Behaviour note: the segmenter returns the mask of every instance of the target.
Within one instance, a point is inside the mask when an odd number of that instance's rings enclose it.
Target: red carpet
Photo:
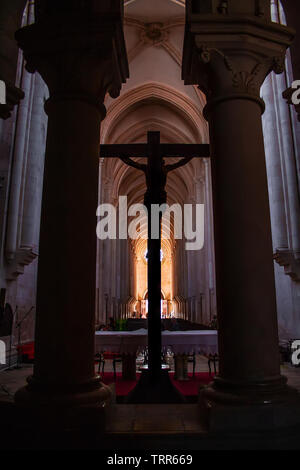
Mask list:
[[[178,381],[174,379],[174,373],[170,373],[170,377],[172,381],[178,390],[185,396],[197,396],[199,391],[200,386],[206,385],[210,383],[213,379],[213,375],[211,376],[207,373],[196,373],[194,379],[190,373],[188,381]],[[121,397],[127,395],[135,386],[137,382],[135,381],[122,381],[122,373],[117,373],[116,390],[116,395]],[[105,372],[102,378],[103,382],[107,385],[114,383],[114,374],[110,372]],[[138,373],[137,376],[138,379]]]
[[[35,360],[34,359],[34,342],[29,342],[21,345],[16,348],[21,357],[24,362],[31,361]]]

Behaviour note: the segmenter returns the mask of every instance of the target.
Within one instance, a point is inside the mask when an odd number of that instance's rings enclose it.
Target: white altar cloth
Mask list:
[[[217,331],[213,330],[197,330],[193,331],[162,331],[162,345],[164,349],[170,348],[174,354],[200,354],[209,355],[218,353]],[[135,354],[147,347],[148,341],[147,334],[147,330],[142,329],[133,332],[97,331],[95,334],[95,349],[96,353],[107,352],[117,352],[121,354]]]

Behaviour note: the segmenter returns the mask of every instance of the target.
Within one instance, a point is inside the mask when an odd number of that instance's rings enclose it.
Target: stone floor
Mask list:
[[[5,400],[12,401],[15,392],[26,383],[26,378],[32,374],[32,365],[23,364],[20,369],[14,369],[0,372],[0,399],[1,401]],[[282,367],[282,374],[286,376],[290,385],[300,391],[300,368],[296,368],[286,363]],[[207,358],[201,356],[197,356],[196,361],[196,372],[208,372]],[[112,361],[108,360],[105,365],[105,372],[113,372]],[[116,368],[118,373],[123,369],[121,364],[117,362]],[[171,359],[170,362],[171,370],[174,370],[174,365]],[[189,372],[192,372],[192,364],[189,364]]]
[[[265,436],[261,439],[247,437],[246,441],[237,436],[208,436],[200,418],[199,406],[195,404],[180,405],[111,405],[106,411],[106,433],[100,436],[96,433],[84,433],[84,437],[73,435],[68,436],[67,443],[55,432],[40,443],[38,434],[33,434],[21,444],[26,448],[38,449],[47,443],[46,448],[84,448],[112,450],[117,448],[121,450],[147,449],[192,450],[252,449],[300,449],[300,440],[293,433],[278,437],[277,435]],[[21,369],[0,372],[0,404],[7,406],[9,416],[14,407],[12,403],[14,394],[26,381],[26,377],[32,373],[32,365],[23,365]],[[288,377],[289,384],[300,391],[300,368],[294,368],[286,363],[282,368],[282,373]],[[199,355],[197,359],[196,372],[208,372],[207,360]],[[112,361],[107,361],[105,367],[106,372],[112,371]],[[14,435],[7,443],[14,442]],[[120,372],[121,365],[117,365]],[[193,367],[190,363],[189,368]]]

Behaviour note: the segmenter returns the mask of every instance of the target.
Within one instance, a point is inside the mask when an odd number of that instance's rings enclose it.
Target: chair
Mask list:
[[[210,354],[208,357],[208,361],[209,373],[210,377],[212,374],[211,365],[213,362],[214,369],[214,373],[217,374],[217,364],[219,361],[219,356],[216,354]]]
[[[193,378],[195,378],[196,361],[196,355],[194,352],[192,355],[188,355],[188,363],[192,363],[193,365]]]
[[[113,362],[114,381],[116,382],[117,375],[116,374],[116,364],[122,362],[122,357],[119,353],[111,352],[103,352],[102,355],[100,355],[102,359],[100,364],[99,362],[99,372],[100,372],[101,363],[104,364],[103,365],[102,370],[102,374],[104,374],[105,361],[110,360],[114,361]]]
[[[118,363],[122,363],[122,356],[117,353],[116,352],[113,358],[113,363],[114,379],[115,383],[117,378],[116,371],[116,364]]]
[[[95,356],[95,360],[97,364],[98,362],[98,372],[99,376],[101,372],[101,363],[102,365],[102,376],[104,373],[105,361],[101,353],[97,353]]]
[[[101,372],[101,366],[102,364],[102,375],[104,375],[104,370],[106,361],[108,360],[112,360],[113,364],[114,380],[116,383],[117,375],[116,368],[116,364],[122,362],[122,357],[119,353],[109,352],[104,352],[101,354],[99,353],[95,355],[95,360],[98,364],[98,374],[100,374]]]

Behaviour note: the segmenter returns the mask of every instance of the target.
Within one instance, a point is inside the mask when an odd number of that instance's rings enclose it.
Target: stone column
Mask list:
[[[195,300],[199,295],[199,294],[209,288],[209,261],[209,257],[211,240],[211,236],[208,236],[210,228],[209,224],[211,215],[209,212],[210,208],[206,199],[205,191],[206,187],[205,174],[205,166],[203,162],[201,162],[201,166],[198,171],[198,173],[195,177],[194,181],[195,185],[196,204],[204,204],[205,213],[204,228],[205,232],[204,241],[204,248],[194,253],[194,257],[195,271],[196,275],[194,281],[195,287],[194,292]],[[198,315],[198,308],[195,304],[196,314],[196,319],[201,318]]]
[[[6,259],[10,262],[15,258],[18,247],[18,240],[20,228],[19,225],[21,219],[20,208],[20,204],[23,182],[23,174],[26,170],[28,153],[28,142],[31,125],[31,119],[33,99],[35,86],[35,82],[32,76],[25,69],[23,62],[21,60],[21,76],[20,85],[25,94],[25,99],[19,105],[16,122],[16,127],[14,141],[13,157],[10,195],[8,213],[6,241]],[[33,3],[28,5],[26,20],[26,24],[31,24],[34,19]]]
[[[47,122],[47,118],[44,112],[43,106],[43,102],[47,94],[46,85],[38,73],[34,78],[34,93],[33,97],[30,133],[28,141],[28,153],[26,173],[26,182],[24,194],[24,202],[22,222],[21,249],[38,252],[40,219],[40,203],[42,194],[44,163],[44,154],[41,153],[45,146]]]
[[[274,137],[279,130],[276,117],[279,113],[278,119],[280,119],[280,112],[277,108],[276,98],[275,93],[278,89],[276,77],[271,73],[262,87],[262,96],[268,103],[268,107],[263,117],[263,125],[265,145],[267,169],[270,189],[271,215],[274,251],[278,249],[281,250],[287,250],[289,244],[285,210],[284,185],[284,177],[282,173],[282,160],[283,156],[282,147],[280,139]],[[290,136],[285,133],[284,138],[288,140]],[[284,102],[280,96],[279,98],[282,102],[282,105],[286,107]]]
[[[209,159],[204,159],[205,173],[205,221],[205,234],[206,268],[205,266],[207,283],[205,290],[205,320],[208,325],[211,311],[215,310],[215,298],[210,293],[215,291],[215,258],[214,235],[213,237],[214,229],[213,211],[212,194],[211,163]]]
[[[296,29],[297,33],[294,41],[291,47],[291,55],[293,70],[294,79],[299,81],[300,77],[300,43],[299,26],[300,4],[292,0],[281,0],[281,4],[282,4],[288,25]],[[293,90],[290,88],[285,91],[283,96],[287,99],[289,104],[292,104],[291,99],[291,95]],[[300,122],[300,105],[295,105],[295,109],[298,115],[298,119]],[[276,1],[272,0],[272,4],[273,10],[276,14],[277,5]],[[282,18],[278,18],[279,22]],[[289,82],[289,87],[291,84]]]
[[[284,10],[288,24],[294,28],[299,28],[299,23],[300,7],[299,3],[292,0],[280,0]],[[293,66],[295,78],[300,78],[300,59],[299,55],[300,43],[300,39],[299,34],[297,34],[295,40],[292,45],[291,48],[293,62]]]
[[[205,112],[210,128],[215,225],[217,296],[218,308],[220,372],[213,385],[201,394],[201,401],[208,415],[209,427],[216,429],[240,428],[244,426],[249,429],[271,428],[277,425],[290,424],[281,404],[290,392],[280,371],[273,259],[268,193],[261,114],[264,110],[264,104],[260,97],[260,87],[271,69],[280,74],[283,70],[285,53],[293,37],[293,31],[270,22],[270,7],[257,11],[254,0],[237,1],[231,0],[225,13],[206,11],[204,15],[188,10],[184,55],[183,73],[186,84],[199,84],[207,97]]]
[[[90,405],[101,410],[104,402],[109,396],[109,391],[94,374],[95,298],[96,274],[96,212],[98,200],[99,153],[100,123],[105,116],[104,98],[107,91],[115,98],[128,74],[126,54],[121,23],[122,11],[121,2],[118,11],[105,11],[94,1],[83,7],[76,3],[73,9],[67,9],[63,3],[56,2],[56,9],[43,10],[44,15],[38,16],[38,22],[17,32],[16,37],[27,61],[27,67],[30,72],[38,70],[48,86],[50,97],[45,106],[48,117],[48,131],[45,164],[40,241],[40,251],[37,296],[34,373],[27,386],[16,393],[16,402],[34,407],[42,406],[51,415],[53,407],[60,410],[61,415]]]
[[[269,105],[263,117],[263,124],[271,206],[271,214],[274,252],[277,263],[284,268],[283,272],[291,277],[293,281],[299,281],[300,277],[300,206],[297,173],[297,162],[299,155],[297,144],[298,135],[294,131],[293,126],[295,121],[292,110],[287,107],[281,95],[287,84],[286,78],[284,74],[278,77],[272,73],[265,82],[262,88],[262,95]],[[274,133],[278,135],[274,137]]]
[[[97,250],[96,273],[96,284],[97,292],[96,299],[97,297],[96,310],[96,323],[101,324],[103,320],[103,311],[104,307],[103,302],[103,270],[102,266],[103,260],[103,240],[97,239]],[[99,178],[98,201],[98,205],[102,204],[103,182],[103,174],[104,160],[102,157],[99,161]]]
[[[0,80],[5,81],[6,91],[6,104],[0,104],[0,117],[6,119],[10,117],[14,107],[16,105],[23,99],[24,95],[23,91],[15,86],[16,78],[18,55],[18,48],[14,38],[15,31],[21,26],[23,13],[26,5],[26,0],[2,0],[0,6]]]

